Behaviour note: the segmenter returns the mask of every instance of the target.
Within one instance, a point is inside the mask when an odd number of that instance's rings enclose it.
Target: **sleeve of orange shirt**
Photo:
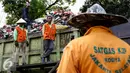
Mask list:
[[[67,47],[66,45],[66,48],[64,50],[61,61],[60,60],[60,64],[58,68],[57,73],[79,73],[78,66],[78,58],[79,60],[78,53],[77,55],[74,49],[75,48],[76,50],[76,46],[70,43]]]

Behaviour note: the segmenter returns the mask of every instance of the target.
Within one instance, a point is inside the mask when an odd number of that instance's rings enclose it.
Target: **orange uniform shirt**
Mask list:
[[[43,25],[43,32],[42,30],[43,34],[43,39],[46,39],[55,40],[56,29],[56,25],[54,24],[51,25],[51,26],[47,23]]]
[[[72,40],[65,48],[63,53],[61,61],[59,66],[58,69],[57,73],[130,73],[130,46],[128,44],[117,37],[113,35],[113,34],[108,28],[101,26],[94,26],[96,27],[91,27],[85,34],[85,36]]]
[[[18,34],[17,38],[17,42],[24,42],[26,39],[27,35],[26,32],[27,34],[26,29],[23,28],[22,30],[18,25],[16,28]]]

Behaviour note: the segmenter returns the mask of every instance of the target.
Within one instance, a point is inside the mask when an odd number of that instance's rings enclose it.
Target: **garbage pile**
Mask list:
[[[55,22],[58,22],[62,24],[63,25],[67,25],[67,20],[73,17],[75,15],[70,11],[72,10],[65,10],[67,11],[58,9],[55,11],[50,12],[50,13],[54,18]]]
[[[5,25],[1,28],[0,29],[0,39],[5,39],[13,37],[13,32],[15,27],[10,25]]]
[[[56,11],[53,11],[48,14],[51,15],[52,15],[54,19],[54,23],[57,24],[57,28],[63,28],[69,27],[67,24],[67,20],[74,16],[74,14],[69,10],[66,11],[57,9]],[[17,25],[5,25],[1,28],[0,29],[0,39],[6,39],[14,37],[13,36],[13,32],[15,28]],[[30,30],[29,32],[28,30],[28,33],[39,32],[43,31],[42,30],[42,26],[47,22],[46,17],[45,18],[37,19],[32,22],[34,23],[31,23]],[[64,27],[63,26],[64,24]]]

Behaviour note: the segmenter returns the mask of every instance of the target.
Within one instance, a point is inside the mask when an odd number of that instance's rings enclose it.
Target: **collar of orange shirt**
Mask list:
[[[109,28],[102,26],[96,26],[89,28],[85,34],[84,35],[84,36],[90,34],[88,33],[93,32],[94,33],[95,32],[96,33],[100,31],[101,32],[108,32],[113,34],[111,30]]]

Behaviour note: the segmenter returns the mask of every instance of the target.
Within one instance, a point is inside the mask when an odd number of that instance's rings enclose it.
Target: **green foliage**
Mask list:
[[[72,4],[72,5],[77,1],[75,0],[31,0],[31,4],[30,2],[31,5],[29,9],[29,16],[31,20],[33,20],[37,18],[45,16],[46,12],[46,11],[53,10],[54,7],[56,10],[56,7],[62,7],[60,6],[64,4],[64,1],[68,3],[68,4]],[[26,4],[26,0],[0,0],[3,2],[4,10],[7,14],[8,14],[6,20],[7,18],[7,24],[15,24],[18,19],[21,18],[22,14],[22,9],[24,8]],[[67,8],[67,6],[66,6],[62,8]]]
[[[46,4],[45,6],[44,1],[40,0],[32,0],[31,3],[31,5],[29,9],[29,16],[31,20],[33,20],[39,17],[42,17],[45,13],[46,9],[45,11],[46,7]]]
[[[130,17],[130,0],[86,0],[85,4],[83,6],[80,10],[80,11],[85,12],[87,11],[87,7],[88,8],[93,5],[93,4],[98,3],[102,6],[103,6],[107,13],[114,14],[122,15],[128,18]]]
[[[76,0],[65,0],[65,2],[69,2],[67,3],[74,5],[74,2],[75,4]]]
[[[7,14],[8,12],[7,20],[8,24],[10,24],[14,23],[21,17],[22,11],[21,11],[24,6],[25,1],[23,0],[4,0],[3,2],[4,8],[4,10]]]

